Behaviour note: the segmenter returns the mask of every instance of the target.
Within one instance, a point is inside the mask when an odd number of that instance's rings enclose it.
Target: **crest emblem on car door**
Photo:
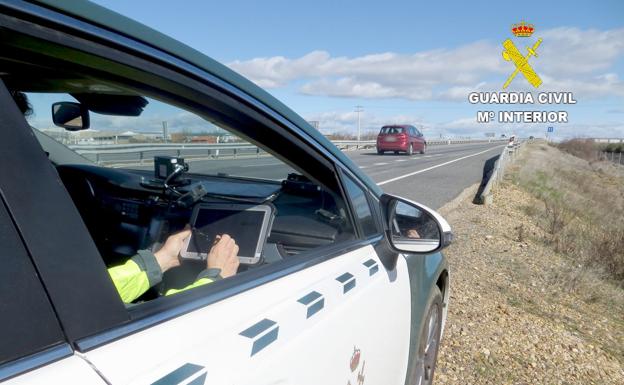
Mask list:
[[[366,362],[362,360],[362,364],[360,366],[361,356],[361,350],[354,346],[354,350],[350,360],[350,367],[351,373],[357,372],[356,374],[352,374],[353,378],[349,379],[347,385],[363,385],[365,378],[364,371]]]

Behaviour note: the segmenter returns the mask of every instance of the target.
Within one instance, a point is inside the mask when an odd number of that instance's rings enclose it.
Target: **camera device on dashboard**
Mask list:
[[[189,170],[188,164],[184,162],[184,158],[171,156],[154,156],[154,173],[155,179],[148,180],[144,180],[140,183],[145,187],[158,189],[171,187],[182,186],[190,184],[190,179],[180,177]]]

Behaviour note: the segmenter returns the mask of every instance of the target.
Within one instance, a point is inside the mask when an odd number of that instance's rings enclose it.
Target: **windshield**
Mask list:
[[[402,127],[383,127],[381,130],[380,134],[395,134],[404,133],[404,128]]]
[[[54,102],[77,102],[70,94],[52,93],[25,93],[33,111],[26,116],[42,146],[54,163],[58,164],[91,162],[106,167],[147,170],[153,170],[154,156],[180,156],[189,164],[190,172],[210,175],[225,174],[234,176],[278,180],[286,179],[294,170],[283,162],[256,146],[238,137],[229,131],[192,113],[154,99],[146,98],[147,103],[138,117],[100,114],[89,110],[90,128],[78,131],[69,131],[53,124],[51,107]]]

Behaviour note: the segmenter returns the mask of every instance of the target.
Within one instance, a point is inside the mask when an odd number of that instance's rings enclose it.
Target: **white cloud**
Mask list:
[[[478,41],[451,49],[440,49],[404,54],[390,52],[353,57],[333,57],[326,51],[315,51],[296,59],[281,57],[259,58],[229,63],[230,67],[248,77],[264,88],[282,87],[298,82],[300,92],[304,94],[340,97],[371,98],[399,98],[411,100],[466,100],[467,93],[478,89],[483,90],[499,91],[508,74],[512,73],[513,65],[502,58],[502,36],[499,42]],[[624,55],[624,28],[603,31],[572,28],[557,28],[536,33],[537,37],[543,37],[543,42],[538,51],[538,56],[530,61],[544,81],[543,89],[577,92],[580,97],[620,96],[624,94],[624,85],[612,68],[615,62]],[[525,81],[519,75],[513,83],[514,90],[528,89]],[[526,47],[516,44],[523,52]]]
[[[323,73],[323,69],[319,67],[332,60],[327,52],[321,51],[314,51],[297,59],[290,59],[280,56],[265,58],[256,58],[246,61],[235,61],[228,64],[231,68],[243,74],[258,84],[259,86],[267,88],[274,88],[286,85],[289,82],[303,77],[318,76]]]
[[[624,83],[616,73],[605,73],[594,76],[578,76],[567,78],[552,77],[549,75],[542,75],[544,86],[540,87],[539,91],[561,91],[563,90],[573,92],[577,100],[607,96],[624,96]]]
[[[432,90],[428,87],[400,87],[383,84],[385,83],[370,80],[366,81],[353,77],[344,77],[333,80],[326,79],[326,78],[308,83],[302,86],[300,90],[302,93],[312,95],[326,95],[341,97],[354,97],[374,99],[375,98],[402,98],[414,100],[430,100],[433,96]]]
[[[218,127],[202,118],[192,113],[184,111],[173,111],[169,113],[161,112],[146,112],[138,117],[131,117],[96,114],[91,114],[91,128],[100,131],[108,131],[161,132],[163,121],[167,122],[168,131],[171,133],[184,131],[197,132],[211,132],[217,130]],[[45,125],[41,126],[34,125],[37,127],[45,127]]]
[[[344,133],[355,134],[357,131],[357,113],[353,111],[344,112],[336,111],[329,111],[320,113],[307,115],[305,120],[312,121],[318,121],[320,130],[325,134],[332,133]],[[392,116],[381,116],[371,112],[365,111],[360,114],[361,128],[362,133],[377,133],[382,125],[393,124],[411,124],[426,129],[431,128],[430,124],[426,123],[421,117],[415,115],[401,114],[396,114]]]
[[[624,53],[624,28],[603,31],[595,30],[583,30],[576,28],[556,28],[537,35],[544,38],[538,58],[540,68],[548,74],[563,77],[572,77],[609,69],[618,57]]]

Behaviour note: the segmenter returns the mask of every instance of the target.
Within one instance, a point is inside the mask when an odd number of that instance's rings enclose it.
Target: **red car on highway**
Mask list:
[[[418,129],[410,125],[388,125],[382,127],[377,138],[377,153],[381,155],[386,151],[393,151],[397,155],[400,151],[412,155],[416,150],[422,154],[425,154],[427,144],[424,136]]]

